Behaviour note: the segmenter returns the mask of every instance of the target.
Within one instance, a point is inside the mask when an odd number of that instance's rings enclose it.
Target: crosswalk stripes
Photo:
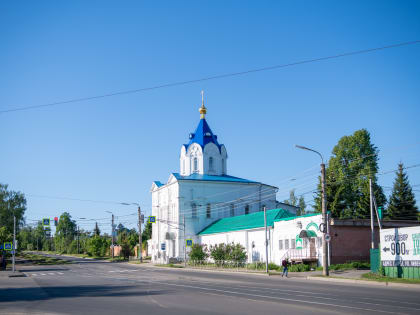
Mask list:
[[[41,273],[25,272],[24,273],[25,275],[29,277],[47,276],[53,276],[60,275],[64,275],[64,273],[60,272],[55,272]]]

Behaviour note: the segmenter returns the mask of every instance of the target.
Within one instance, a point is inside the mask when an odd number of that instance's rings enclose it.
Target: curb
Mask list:
[[[306,279],[309,280],[316,280],[320,281],[333,282],[350,283],[357,284],[372,285],[376,286],[393,287],[398,288],[415,289],[420,290],[420,285],[416,284],[395,283],[393,282],[383,282],[371,281],[355,279],[335,278],[329,278],[319,277],[307,276]]]
[[[264,273],[262,273],[244,272],[240,271],[218,270],[202,269],[189,268],[182,267],[184,268],[175,268],[162,266],[156,266],[152,265],[146,266],[139,264],[138,265],[139,266],[148,268],[152,268],[164,270],[166,269],[168,270],[172,270],[183,271],[181,270],[188,271],[198,272],[219,273],[237,274],[246,275],[251,275],[262,276],[267,277],[271,275]],[[130,264],[132,265],[136,265],[138,264]]]

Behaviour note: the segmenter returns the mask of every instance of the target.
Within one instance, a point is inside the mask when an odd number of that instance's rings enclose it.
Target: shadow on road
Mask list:
[[[84,286],[54,286],[46,288],[33,287],[27,288],[14,288],[0,289],[0,306],[2,302],[46,300],[57,298],[91,297],[112,297],[135,296],[160,295],[171,293],[167,290],[150,290],[145,289],[140,291],[137,286],[123,286],[88,285]],[[135,291],[131,289],[137,289]]]

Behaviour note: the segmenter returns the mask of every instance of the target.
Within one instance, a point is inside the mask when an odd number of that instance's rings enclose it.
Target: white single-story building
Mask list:
[[[287,258],[293,262],[312,262],[322,265],[322,233],[318,230],[322,219],[321,214],[309,214],[298,217],[286,210],[282,209],[267,210],[267,215],[268,261],[280,265],[283,259]],[[199,233],[201,244],[205,244],[209,249],[210,246],[222,243],[239,243],[244,247],[248,257],[247,263],[266,261],[264,211],[255,212],[255,213],[220,219],[212,224]]]

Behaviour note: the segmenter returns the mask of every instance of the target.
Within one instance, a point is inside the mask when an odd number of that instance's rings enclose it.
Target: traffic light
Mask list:
[[[54,226],[57,226],[58,224],[58,217],[54,217]]]

